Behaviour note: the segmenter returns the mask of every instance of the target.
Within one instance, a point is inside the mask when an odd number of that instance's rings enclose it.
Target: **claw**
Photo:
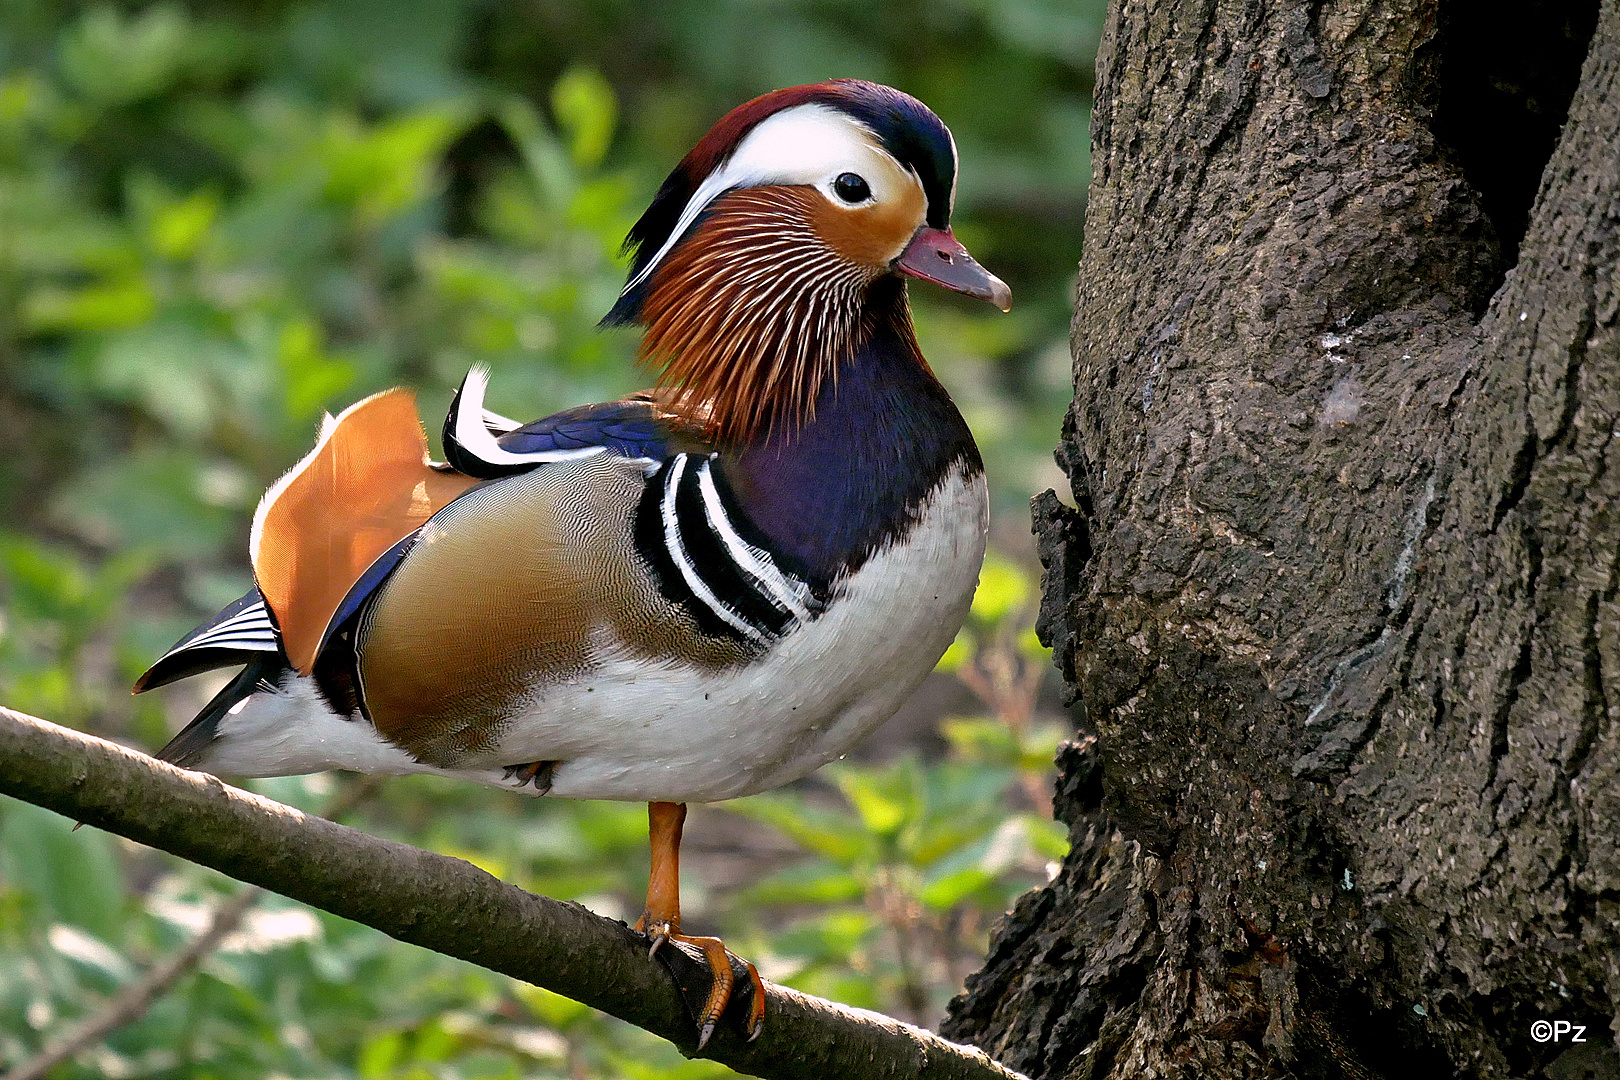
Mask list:
[[[544,795],[549,793],[555,768],[560,762],[553,760],[545,760],[502,767],[506,781],[517,780],[516,787],[521,789],[524,785],[533,784],[538,795]]]
[[[745,961],[753,991],[746,1028],[748,1042],[753,1042],[759,1035],[762,1030],[765,1016],[765,987],[762,979],[753,963]]]
[[[707,1042],[730,1001],[735,979],[729,955],[720,939],[712,937],[690,936],[676,933],[670,936],[674,939],[694,946],[701,950],[713,978],[706,1000],[697,1020],[700,1030],[699,1049]]]

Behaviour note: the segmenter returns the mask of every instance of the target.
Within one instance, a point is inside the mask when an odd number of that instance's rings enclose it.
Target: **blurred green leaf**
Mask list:
[[[401,212],[429,193],[436,174],[437,159],[451,140],[471,122],[471,113],[452,104],[383,122],[368,129],[351,121],[339,120],[330,124],[322,154],[328,174],[326,193],[330,198],[354,204],[362,221],[374,224]]]
[[[1018,761],[1020,752],[1017,735],[1003,723],[985,718],[962,719],[955,718],[942,721],[941,732],[958,756],[967,761],[1006,765]]]
[[[57,520],[84,539],[103,546],[140,547],[173,559],[195,558],[215,552],[236,519],[232,512],[216,504],[210,496],[206,467],[192,456],[176,450],[108,460],[107,464],[83,474],[61,492],[53,509]]]
[[[177,5],[161,3],[127,16],[110,4],[97,4],[82,15],[79,22],[63,35],[58,62],[65,80],[89,99],[107,105],[124,104],[148,97],[166,88],[182,67],[188,43],[188,24],[185,14]]]
[[[812,851],[848,864],[870,857],[876,852],[872,839],[860,830],[852,830],[846,820],[835,811],[812,805],[796,795],[785,792],[775,792],[732,801],[726,804],[727,810],[772,826]]]
[[[937,664],[935,669],[943,673],[955,673],[972,657],[973,645],[971,634],[966,629],[959,631]]]
[[[796,924],[776,938],[777,947],[787,955],[826,961],[847,957],[865,939],[879,929],[879,924],[870,914],[856,910],[836,910]]]
[[[1029,627],[1018,634],[1017,645],[1019,653],[1028,659],[1040,661],[1049,661],[1051,649],[1042,644],[1034,627]]]
[[[384,1033],[368,1040],[361,1047],[357,1063],[357,1071],[364,1080],[379,1080],[390,1075],[404,1054],[404,1035],[395,1031]]]
[[[752,885],[748,891],[751,902],[769,905],[798,904],[825,904],[844,903],[858,900],[864,895],[864,886],[861,880],[845,868],[829,866],[819,861],[786,868]]]
[[[1033,584],[1025,571],[1015,563],[993,552],[987,554],[972,605],[972,617],[983,625],[993,625],[1001,622],[1017,612],[1029,601],[1034,592]]]
[[[72,821],[40,808],[9,798],[0,798],[0,873],[9,888],[17,889],[39,906],[38,926],[57,921],[79,927],[105,941],[118,940],[124,903],[122,877],[112,851],[110,837],[96,829],[73,831]]]
[[[944,910],[963,902],[971,896],[983,890],[996,880],[996,875],[990,871],[976,866],[968,866],[941,876],[920,890],[919,898],[932,909]]]
[[[125,280],[117,282],[72,289],[43,285],[33,291],[25,301],[23,315],[24,323],[34,331],[97,331],[138,327],[156,312],[156,300],[144,280]]]
[[[204,190],[157,209],[152,215],[148,230],[148,241],[156,251],[170,259],[184,259],[196,255],[218,217],[221,199],[214,192]]]
[[[536,1018],[555,1030],[564,1031],[594,1014],[589,1007],[558,994],[526,983],[514,983],[514,991]]]
[[[517,146],[531,176],[543,199],[552,206],[565,207],[572,198],[576,184],[576,176],[569,157],[536,109],[526,101],[513,97],[502,102],[498,110],[498,115],[508,135]]]
[[[835,783],[856,809],[865,828],[878,835],[892,835],[908,817],[915,816],[917,793],[911,777],[906,771],[870,772],[845,766],[829,770]]]
[[[288,322],[281,330],[277,351],[277,360],[286,385],[285,407],[289,418],[316,417],[353,384],[358,374],[357,365],[351,361],[328,355],[322,348],[320,327],[312,319],[300,318]]]
[[[1062,823],[1049,818],[1029,817],[1026,821],[1027,834],[1035,851],[1049,860],[1060,860],[1068,854],[1070,847],[1067,829]]]
[[[598,72],[588,68],[576,67],[565,73],[553,86],[551,104],[559,123],[570,138],[570,151],[576,164],[585,169],[596,167],[606,154],[617,122],[617,102],[612,88]]]
[[[240,350],[184,320],[165,320],[110,339],[100,353],[94,370],[99,389],[110,399],[139,405],[179,436],[194,440],[205,434],[219,412],[215,378],[245,360]]]

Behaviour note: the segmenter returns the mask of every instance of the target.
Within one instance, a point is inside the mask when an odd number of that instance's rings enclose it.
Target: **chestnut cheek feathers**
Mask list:
[[[980,265],[954,236],[949,228],[939,229],[926,226],[918,230],[894,264],[894,268],[904,274],[932,282],[948,289],[990,302],[1006,313],[1011,307],[1011,291],[1007,285]]]
[[[850,263],[867,268],[873,277],[887,273],[925,219],[926,198],[920,186],[897,170],[895,179],[881,177],[882,186],[894,193],[865,205],[853,207],[839,205],[830,197],[813,202],[812,222],[815,232],[828,247]]]

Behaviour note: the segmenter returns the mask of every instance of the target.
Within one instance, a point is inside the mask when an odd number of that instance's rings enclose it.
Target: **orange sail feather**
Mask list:
[[[427,443],[411,391],[397,388],[375,394],[350,407],[334,420],[328,415],[315,448],[265,494],[256,512],[250,544],[251,561],[259,589],[276,618],[288,660],[300,673],[309,674],[328,623],[359,576],[378,557],[479,481],[469,476],[431,469]]]

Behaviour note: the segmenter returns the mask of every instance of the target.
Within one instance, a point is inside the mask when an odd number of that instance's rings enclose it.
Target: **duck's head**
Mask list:
[[[921,278],[1009,309],[1010,289],[976,262],[950,231],[957,168],[956,145],[944,123],[920,101],[895,89],[855,79],[834,81],[779,90],[745,103],[724,116],[671,173],[626,240],[633,256],[627,285],[604,323],[645,325],[642,357],[661,369],[678,402],[697,412],[723,437],[748,438],[776,421],[803,422],[823,382],[855,353],[877,318],[907,320],[901,276]]]

